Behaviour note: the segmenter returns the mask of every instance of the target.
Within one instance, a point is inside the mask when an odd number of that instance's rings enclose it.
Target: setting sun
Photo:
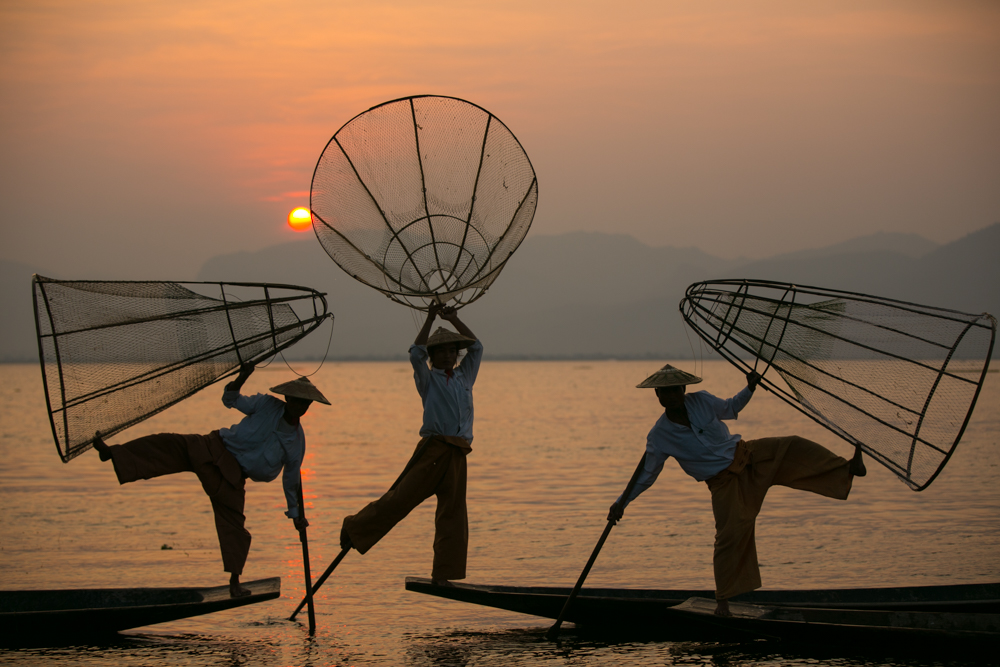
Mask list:
[[[299,232],[307,230],[311,227],[311,214],[309,208],[299,207],[290,212],[287,219],[289,226],[294,230]]]

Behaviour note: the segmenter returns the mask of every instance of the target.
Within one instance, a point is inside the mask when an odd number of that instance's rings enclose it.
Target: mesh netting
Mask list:
[[[64,463],[89,449],[97,430],[104,436],[111,436],[161,411],[236,370],[242,362],[259,362],[298,341],[317,327],[328,316],[325,296],[313,290],[294,286],[234,283],[112,282],[57,281],[36,275],[32,280],[40,360],[53,433],[59,453]],[[197,293],[194,289],[214,292],[215,297]]]
[[[764,281],[734,280],[691,284],[680,306],[684,318],[707,343],[741,370],[776,371],[784,381],[784,387],[765,376],[763,384],[786,402],[881,462],[914,490],[926,489],[943,467],[964,433],[986,374],[996,332],[996,320],[988,314],[975,315],[853,293]]]
[[[424,309],[436,298],[460,307],[479,298],[493,282],[530,227],[537,204],[537,179],[526,153],[509,129],[488,111],[460,99],[433,96],[415,96],[381,104],[353,118],[336,133],[322,152],[313,175],[310,198],[314,229],[322,246],[337,264],[356,279],[413,308]]]

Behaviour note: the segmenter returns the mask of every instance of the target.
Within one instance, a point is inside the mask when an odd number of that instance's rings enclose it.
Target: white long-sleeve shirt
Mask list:
[[[691,428],[671,421],[665,413],[659,418],[647,436],[646,457],[644,466],[629,497],[629,503],[652,485],[660,473],[667,458],[673,456],[684,471],[698,481],[707,480],[728,467],[733,461],[736,446],[741,439],[740,434],[731,434],[722,420],[734,420],[753,395],[747,386],[731,399],[721,399],[705,391],[686,394],[684,402]]]
[[[483,345],[478,340],[466,349],[466,355],[450,377],[444,370],[429,367],[427,346],[413,345],[409,348],[411,365],[414,371],[414,380],[424,408],[423,423],[419,432],[421,437],[428,437],[433,435],[458,436],[472,443],[474,414],[472,393],[483,355]]]
[[[265,393],[247,397],[236,391],[225,391],[222,399],[226,408],[235,408],[247,416],[242,420],[229,428],[220,428],[220,435],[227,449],[235,458],[250,479],[259,482],[271,482],[284,470],[282,483],[288,509],[286,516],[293,518],[299,517],[297,491],[300,468],[305,453],[305,437],[301,424],[293,426],[282,419],[286,403]]]

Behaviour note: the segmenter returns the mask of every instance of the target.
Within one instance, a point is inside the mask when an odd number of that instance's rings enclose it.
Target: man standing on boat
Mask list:
[[[779,485],[807,491],[842,500],[848,497],[854,477],[866,475],[861,449],[857,448],[850,462],[818,444],[797,436],[742,441],[740,434],[731,434],[722,420],[734,420],[750,400],[761,378],[755,371],[747,374],[747,386],[735,396],[724,400],[704,391],[686,394],[686,385],[700,383],[702,379],[667,364],[636,387],[653,388],[664,412],[647,436],[645,464],[628,499],[619,498],[610,508],[608,520],[621,519],[626,505],[654,483],[668,457],[673,456],[684,471],[698,481],[706,482],[711,493],[716,532],[713,562],[716,585],[717,615],[730,615],[728,600],[736,595],[760,588],[761,582],[755,543],[755,522],[769,487]]]
[[[243,364],[236,379],[226,385],[222,399],[226,408],[235,408],[246,415],[238,424],[205,435],[157,434],[136,439],[121,445],[107,445],[97,433],[94,443],[102,461],[111,460],[120,484],[181,472],[195,472],[211,501],[225,571],[230,573],[230,593],[233,598],[252,594],[239,582],[250,548],[251,536],[244,526],[245,479],[269,483],[283,471],[282,482],[287,504],[286,516],[292,519],[296,528],[301,531],[309,524],[299,513],[297,488],[300,480],[300,468],[305,452],[305,436],[300,420],[314,401],[331,404],[305,376],[273,387],[269,390],[285,397],[284,401],[265,394],[244,397],[239,391],[255,368],[252,364]]]
[[[449,581],[465,578],[468,546],[468,524],[466,502],[466,456],[471,450],[474,418],[472,392],[482,359],[483,347],[474,334],[459,318],[455,308],[434,303],[428,310],[426,319],[409,351],[416,387],[423,404],[423,423],[419,432],[421,439],[405,468],[388,492],[356,514],[345,518],[341,534],[341,549],[356,548],[362,555],[370,549],[413,509],[433,494],[437,496],[432,579],[435,584],[446,585]],[[439,316],[457,328],[457,333],[442,327],[430,334],[433,321]],[[456,368],[459,352],[466,349],[466,354]]]

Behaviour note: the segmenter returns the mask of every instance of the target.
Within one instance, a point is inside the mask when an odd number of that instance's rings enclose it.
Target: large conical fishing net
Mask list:
[[[996,332],[996,320],[988,314],[969,314],[848,292],[765,281],[733,280],[691,284],[680,306],[684,318],[707,343],[738,368],[765,373],[763,384],[786,402],[881,462],[914,490],[925,489],[943,468],[966,428],[986,374]],[[768,367],[779,374],[784,384],[766,375]]]
[[[59,281],[35,275],[32,282],[40,360],[52,428],[61,459],[66,462],[90,448],[96,431],[108,437],[144,420],[233,372],[241,363],[261,361],[301,339],[328,317],[326,300],[321,293],[303,287],[246,283],[211,283]]]
[[[460,99],[435,96],[416,96],[384,103],[353,118],[334,135],[321,154],[312,179],[310,200],[315,233],[325,250],[341,268],[358,280],[411,307],[424,309],[435,299],[461,307],[481,297],[527,234],[537,203],[537,179],[524,149],[506,126],[486,110]]]

